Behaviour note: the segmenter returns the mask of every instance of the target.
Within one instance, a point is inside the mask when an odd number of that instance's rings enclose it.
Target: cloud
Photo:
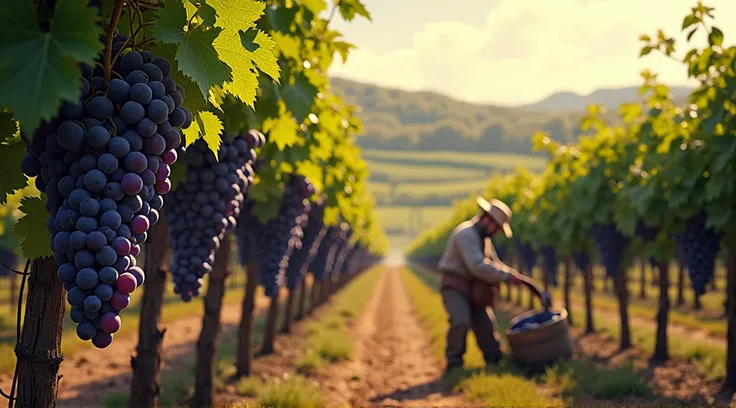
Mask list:
[[[654,34],[661,27],[669,34],[679,34],[682,19],[695,2],[687,0],[502,0],[488,12],[484,26],[469,24],[458,19],[428,23],[414,33],[410,46],[379,52],[368,47],[362,47],[352,53],[346,65],[336,63],[331,74],[386,86],[408,89],[425,89],[438,91],[464,100],[510,104],[534,101],[560,89],[585,93],[601,87],[640,84],[639,72],[646,67],[660,73],[662,79],[673,85],[686,83],[686,70],[682,65],[663,57],[653,56],[639,59],[639,34],[644,33]],[[716,8],[716,24],[725,27],[735,24],[736,4],[733,0],[716,0],[708,3]],[[365,28],[388,35],[390,40],[391,27],[377,26]]]

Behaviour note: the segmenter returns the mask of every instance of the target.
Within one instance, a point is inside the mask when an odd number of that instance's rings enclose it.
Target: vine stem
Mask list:
[[[106,41],[103,65],[104,78],[106,82],[110,82],[111,70],[112,46],[114,32],[120,19],[124,2],[124,0],[115,0],[115,4],[112,13],[110,23],[107,28],[106,37]]]

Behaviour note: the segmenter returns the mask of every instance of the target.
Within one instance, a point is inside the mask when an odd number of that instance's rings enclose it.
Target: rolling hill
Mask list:
[[[362,107],[361,116],[364,127],[364,135],[357,140],[360,146],[372,149],[481,152],[531,154],[531,134],[540,129],[549,132],[552,137],[563,142],[569,142],[577,139],[579,120],[586,105],[590,102],[602,103],[613,111],[622,102],[634,100],[638,92],[637,88],[602,89],[585,96],[567,92],[556,93],[534,104],[519,107],[473,104],[456,100],[440,94],[431,92],[415,92],[381,87],[333,77],[331,81],[334,90],[349,102]],[[687,88],[673,88],[673,94],[678,98],[687,92]]]

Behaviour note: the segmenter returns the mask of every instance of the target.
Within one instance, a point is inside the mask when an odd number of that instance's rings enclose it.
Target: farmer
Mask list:
[[[439,269],[443,274],[441,292],[445,308],[449,316],[450,327],[447,334],[446,356],[447,360],[446,375],[457,368],[462,368],[468,330],[472,328],[487,365],[497,364],[502,356],[498,335],[494,326],[495,316],[491,310],[490,317],[485,306],[492,306],[494,297],[500,282],[507,282],[513,285],[519,285],[525,278],[515,270],[500,261],[490,240],[493,235],[501,231],[509,238],[513,237],[509,222],[512,215],[511,209],[504,203],[494,199],[489,202],[479,196],[477,203],[480,208],[480,213],[471,219],[460,224],[451,233],[444,253],[438,265]]]

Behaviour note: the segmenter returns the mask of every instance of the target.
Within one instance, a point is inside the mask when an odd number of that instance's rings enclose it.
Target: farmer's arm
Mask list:
[[[455,238],[455,243],[465,265],[472,275],[476,278],[491,284],[508,281],[513,274],[513,270],[501,262],[486,258],[481,248],[481,241],[477,234],[473,231],[468,231],[458,234]]]

